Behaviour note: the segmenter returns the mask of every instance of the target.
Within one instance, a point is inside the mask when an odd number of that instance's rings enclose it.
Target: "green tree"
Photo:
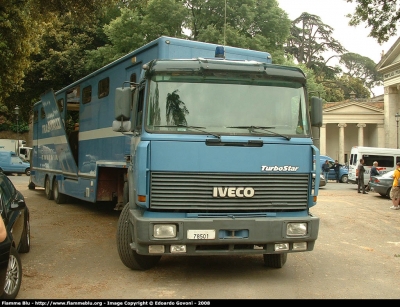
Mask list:
[[[163,35],[183,38],[182,30],[182,26],[187,15],[187,11],[180,3],[173,0],[149,0],[147,6],[133,9],[129,8],[121,8],[120,15],[104,26],[103,29],[109,43],[92,50],[88,50],[86,60],[86,69],[92,71],[101,67],[146,44]]]
[[[314,15],[304,12],[299,17],[292,21],[291,35],[286,44],[286,52],[294,56],[295,60],[299,63],[305,64],[307,68],[312,68],[317,75],[323,73],[327,74],[327,62],[324,57],[325,52],[331,52],[335,54],[343,54],[346,50],[337,40],[332,37],[333,28],[323,23],[319,16]],[[335,68],[330,68],[331,72]]]
[[[371,29],[369,36],[375,38],[379,44],[387,42],[389,38],[396,35],[398,22],[400,18],[400,8],[398,5],[398,1],[394,0],[345,0],[348,2],[357,4],[354,13],[346,16],[350,18],[349,25],[356,26],[364,22]]]
[[[8,119],[15,117],[12,113],[17,103],[21,109],[20,121],[29,122],[31,106],[43,90],[53,87],[58,88],[60,84],[68,84],[70,80],[81,74],[82,53],[79,49],[79,43],[83,49],[87,48],[86,40],[92,42],[97,33],[92,32],[91,26],[104,11],[107,6],[116,0],[104,0],[101,4],[94,0],[79,1],[75,0],[33,0],[19,1],[5,0],[0,2],[0,60],[4,65],[0,73],[0,109],[1,115]]]
[[[32,7],[29,1],[22,1],[17,3],[11,0],[4,0],[0,2],[0,61],[2,64],[2,68],[0,71],[0,104],[3,104],[5,99],[9,96],[11,92],[21,90],[26,69],[30,66],[30,55],[39,52],[39,39],[44,29],[42,23],[31,16],[30,11]]]
[[[55,19],[46,26],[47,31],[41,37],[39,43],[40,53],[31,55],[29,59],[30,65],[25,69],[23,83],[23,87],[10,93],[10,96],[4,100],[8,113],[12,111],[14,106],[18,104],[21,108],[21,119],[29,122],[31,108],[35,102],[39,100],[40,94],[51,88],[55,90],[58,90],[79,79],[91,72],[85,69],[85,58],[87,49],[93,49],[100,45],[104,45],[106,41],[102,33],[98,33],[98,24],[103,22],[99,19],[94,19],[89,23],[83,24],[75,22],[70,14],[65,14],[59,18]]]
[[[185,25],[190,32],[190,39],[225,45],[269,52],[272,56],[275,63],[280,63],[284,61],[284,55],[283,44],[288,37],[291,22],[286,13],[280,8],[276,0],[230,0],[225,2],[218,0],[188,0],[183,1],[189,12],[188,18]]]
[[[340,63],[344,66],[344,73],[353,78],[358,78],[364,83],[365,87],[369,89],[369,92],[374,96],[372,89],[377,86],[383,85],[383,78],[381,74],[376,70],[376,64],[374,61],[367,57],[362,56],[358,54],[352,53],[347,53],[342,55],[340,59]]]
[[[352,93],[354,93],[356,98],[368,98],[370,97],[370,93],[369,89],[365,87],[365,82],[364,84],[363,80],[358,77],[353,77],[349,75],[345,74],[338,79],[344,92],[344,96],[345,100],[350,98]]]

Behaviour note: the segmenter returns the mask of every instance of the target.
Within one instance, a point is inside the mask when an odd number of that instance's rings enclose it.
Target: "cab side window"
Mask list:
[[[136,126],[136,130],[141,130],[142,121],[143,117],[143,112],[144,94],[144,86],[141,86],[139,89],[137,105],[137,111]]]

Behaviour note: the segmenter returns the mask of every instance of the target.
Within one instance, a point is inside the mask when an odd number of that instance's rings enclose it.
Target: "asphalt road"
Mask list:
[[[356,185],[331,182],[320,190],[318,205],[310,209],[312,213],[321,218],[319,237],[312,252],[289,254],[287,262],[282,269],[272,269],[264,267],[262,256],[228,256],[212,257],[184,256],[178,257],[164,256],[155,268],[143,272],[130,270],[123,265],[117,253],[115,235],[119,212],[110,207],[79,202],[60,205],[46,199],[43,189],[28,190],[28,176],[10,176],[25,197],[31,212],[31,252],[22,255],[23,279],[18,299],[193,299],[197,300],[220,299],[400,299],[399,277],[400,273],[400,211],[390,210],[391,202],[375,193],[357,194]]]

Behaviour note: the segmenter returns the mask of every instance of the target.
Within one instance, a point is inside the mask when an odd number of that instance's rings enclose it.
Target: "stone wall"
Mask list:
[[[28,147],[32,147],[32,137],[30,132],[26,133],[20,133],[18,134],[14,132],[10,131],[0,131],[0,139],[16,139],[25,140],[26,142],[26,146]]]

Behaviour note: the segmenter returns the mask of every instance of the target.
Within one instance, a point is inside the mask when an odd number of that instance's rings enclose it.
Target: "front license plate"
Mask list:
[[[188,230],[187,233],[187,239],[202,240],[208,240],[215,239],[215,230]]]

